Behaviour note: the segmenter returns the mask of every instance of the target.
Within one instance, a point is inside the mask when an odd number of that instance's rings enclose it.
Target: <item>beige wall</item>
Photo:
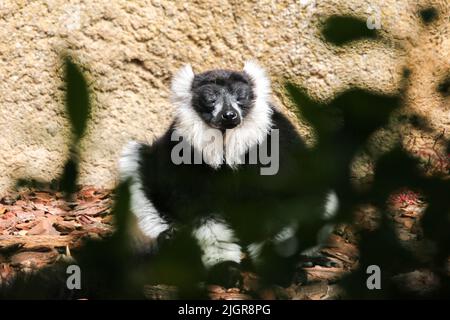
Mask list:
[[[311,95],[324,100],[353,85],[388,93],[399,92],[403,67],[409,65],[412,72],[406,91],[405,108],[415,108],[431,119],[436,132],[427,134],[405,130],[403,140],[415,134],[427,145],[437,133],[446,128],[445,136],[449,138],[450,124],[449,98],[438,94],[435,88],[450,71],[450,55],[449,8],[448,0],[432,1],[441,14],[440,20],[425,28],[416,12],[421,5],[431,2],[406,0],[367,0],[232,1],[130,1],[112,0],[72,1],[54,0],[40,1],[0,0],[0,191],[4,193],[14,180],[23,177],[50,180],[60,172],[67,152],[68,122],[64,115],[58,54],[66,49],[75,54],[88,70],[95,96],[93,119],[84,142],[80,183],[112,187],[116,180],[115,164],[122,145],[131,138],[150,141],[163,132],[171,121],[172,108],[168,102],[168,87],[171,74],[184,63],[190,62],[197,71],[215,67],[240,68],[244,60],[254,57],[266,66],[275,84],[276,97],[281,106],[285,100],[280,93],[279,83],[284,79],[291,79],[305,87]],[[340,48],[324,42],[319,28],[323,19],[332,14],[348,14],[364,18],[372,14],[374,9],[380,8],[382,29],[380,41],[362,41]],[[412,151],[420,145],[411,140],[408,145]],[[373,141],[392,141],[375,137]]]

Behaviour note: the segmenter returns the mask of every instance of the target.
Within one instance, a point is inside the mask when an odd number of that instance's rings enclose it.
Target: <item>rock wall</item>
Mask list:
[[[391,0],[356,0],[242,1],[229,0],[211,1],[138,1],[112,0],[77,1],[52,0],[44,1],[0,0],[0,192],[6,192],[18,178],[26,177],[50,181],[60,173],[68,151],[66,144],[71,133],[64,113],[60,53],[67,51],[76,56],[87,72],[94,95],[93,116],[83,143],[80,183],[111,187],[117,182],[116,161],[122,145],[130,138],[151,141],[165,130],[171,121],[173,111],[168,99],[170,76],[178,68],[188,61],[198,71],[216,67],[241,68],[245,59],[256,59],[267,68],[274,83],[275,99],[280,107],[292,115],[280,85],[287,78],[303,86],[311,96],[325,101],[349,87],[356,86],[379,92],[394,94],[405,88],[405,110],[414,110],[427,117],[432,124],[433,132],[416,131],[406,124],[397,132],[386,130],[373,140],[386,150],[391,140],[382,137],[401,137],[405,145],[417,153],[422,145],[432,144],[439,133],[448,139],[450,118],[449,102],[450,48],[449,19],[450,5],[447,0],[433,1]],[[327,42],[320,30],[325,20],[332,15],[348,15],[364,19],[376,17],[380,23],[378,40],[360,40],[340,47]],[[419,12],[430,7],[435,8],[436,17],[427,23]],[[311,138],[311,132],[301,122],[298,126],[307,139]],[[405,69],[410,77],[405,80]]]

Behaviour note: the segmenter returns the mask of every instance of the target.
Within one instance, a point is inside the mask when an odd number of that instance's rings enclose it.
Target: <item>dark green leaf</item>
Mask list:
[[[62,191],[68,195],[74,193],[76,190],[77,179],[78,173],[78,161],[73,157],[71,157],[66,163],[64,167],[63,173],[60,180],[60,186]]]
[[[377,38],[377,32],[373,29],[369,29],[366,24],[366,20],[358,19],[353,17],[345,16],[332,16],[327,19],[325,26],[322,31],[322,33],[327,41],[339,46],[349,43],[349,42],[366,38],[373,39]]]
[[[65,59],[65,71],[66,95],[66,107],[76,140],[79,140],[83,135],[85,131],[88,119],[90,115],[90,103],[88,89],[86,79],[77,65],[67,56]]]

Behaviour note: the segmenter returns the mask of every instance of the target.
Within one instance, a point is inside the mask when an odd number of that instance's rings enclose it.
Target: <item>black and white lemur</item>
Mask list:
[[[202,251],[202,261],[207,270],[228,263],[239,264],[245,252],[256,262],[260,259],[265,246],[279,247],[278,254],[285,256],[297,254],[300,248],[305,248],[300,240],[302,230],[308,233],[312,221],[323,221],[323,217],[334,213],[337,208],[337,199],[334,193],[322,187],[317,187],[302,160],[305,149],[298,134],[287,118],[272,105],[270,81],[266,73],[256,62],[246,62],[242,71],[216,70],[195,74],[190,65],[186,65],[173,77],[171,89],[172,101],[176,109],[175,119],[166,133],[151,145],[131,141],[125,148],[119,161],[121,180],[130,179],[131,207],[142,233],[153,239],[170,238],[180,228],[189,226]]]

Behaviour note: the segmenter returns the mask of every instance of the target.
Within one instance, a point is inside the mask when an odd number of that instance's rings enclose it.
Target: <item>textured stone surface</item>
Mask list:
[[[244,60],[254,58],[266,66],[274,82],[275,98],[282,109],[289,106],[280,89],[282,80],[289,79],[305,87],[310,95],[318,99],[329,100],[337,93],[354,85],[380,92],[395,93],[406,85],[405,110],[415,110],[430,120],[433,131],[428,133],[408,128],[381,132],[373,138],[377,150],[389,149],[389,142],[400,136],[411,151],[416,152],[421,144],[431,145],[440,132],[448,139],[450,118],[449,97],[436,89],[450,74],[449,0],[431,1],[391,0],[344,0],[257,1],[121,1],[117,0],[73,1],[56,0],[40,1],[0,0],[0,173],[0,191],[5,192],[18,178],[25,177],[50,180],[58,175],[67,156],[67,143],[70,132],[61,101],[63,96],[59,55],[65,50],[74,54],[85,67],[95,96],[93,118],[83,142],[82,165],[80,183],[111,187],[116,183],[116,161],[122,145],[131,138],[151,141],[165,130],[171,121],[172,109],[168,101],[168,87],[171,75],[177,68],[189,61],[197,71],[215,67],[240,68]],[[381,15],[380,40],[361,40],[339,48],[325,41],[319,30],[324,20],[332,14],[345,14],[366,19],[379,7]],[[421,20],[417,10],[434,4],[439,13],[438,19],[426,26]],[[405,66],[411,71],[408,81],[401,81]],[[307,127],[300,125],[301,131],[307,139],[310,135]]]

